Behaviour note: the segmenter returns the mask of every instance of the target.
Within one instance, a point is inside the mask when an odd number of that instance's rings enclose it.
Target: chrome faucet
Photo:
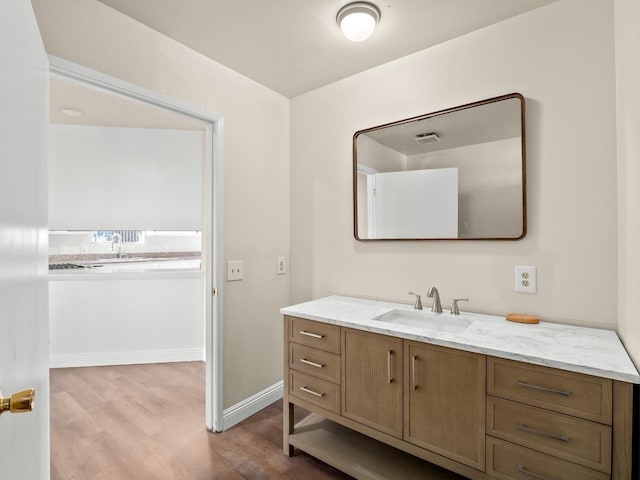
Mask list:
[[[416,301],[414,307],[414,309],[418,310],[422,310],[423,308],[420,295],[413,292],[408,292],[409,295],[415,295],[416,297]]]
[[[118,250],[117,257],[119,258],[123,258],[122,245],[121,235],[118,233],[114,233],[112,236],[112,240],[111,247],[112,251],[114,250],[114,246],[117,242],[118,246]]]
[[[436,287],[432,286],[428,291],[427,293],[427,297],[429,298],[433,298],[433,302],[432,306],[431,311],[435,313],[442,313],[442,308],[439,293]]]

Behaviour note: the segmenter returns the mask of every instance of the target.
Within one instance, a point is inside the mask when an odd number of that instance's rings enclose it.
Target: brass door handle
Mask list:
[[[35,393],[35,388],[31,388],[15,393],[9,397],[3,397],[0,391],[0,415],[6,411],[13,413],[25,413],[33,410]]]

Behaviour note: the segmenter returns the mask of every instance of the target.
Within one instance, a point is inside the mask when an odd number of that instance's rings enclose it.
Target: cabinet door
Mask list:
[[[342,334],[343,361],[342,366],[342,415],[363,424],[398,438],[402,438],[403,417],[402,386],[402,339],[344,328]]]
[[[483,355],[420,343],[405,341],[405,440],[419,446],[475,468],[484,470],[485,456],[484,440],[485,430],[485,395],[486,361]]]

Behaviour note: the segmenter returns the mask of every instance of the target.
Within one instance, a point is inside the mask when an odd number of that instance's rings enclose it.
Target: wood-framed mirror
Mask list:
[[[512,93],[357,131],[353,137],[353,181],[354,237],[361,241],[384,240],[520,240],[526,235],[526,180],[525,103],[522,94]]]

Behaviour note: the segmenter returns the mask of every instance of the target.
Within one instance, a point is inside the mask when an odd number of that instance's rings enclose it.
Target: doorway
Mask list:
[[[202,256],[204,311],[204,345],[206,370],[205,379],[205,424],[209,430],[217,432],[222,431],[222,304],[221,296],[222,280],[222,198],[222,118],[188,104],[163,96],[151,91],[56,57],[50,56],[50,74],[83,87],[87,90],[111,95],[115,102],[127,101],[142,110],[151,108],[155,109],[155,118],[177,114],[183,117],[185,121],[201,125],[203,133],[202,208],[201,252]]]

